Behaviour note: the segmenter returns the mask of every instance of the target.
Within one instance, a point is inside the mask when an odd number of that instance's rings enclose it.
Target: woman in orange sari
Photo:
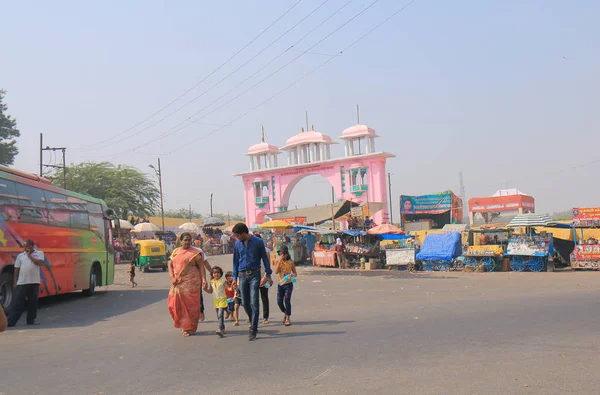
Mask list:
[[[182,246],[173,251],[169,265],[169,273],[172,285],[169,292],[168,301],[168,309],[174,321],[174,327],[182,329],[182,336],[187,337],[196,333],[199,319],[200,319],[200,305],[201,289],[206,286],[206,280],[204,274],[203,266],[205,259],[204,252],[200,249],[192,246],[192,236],[188,233],[183,233],[180,237]]]

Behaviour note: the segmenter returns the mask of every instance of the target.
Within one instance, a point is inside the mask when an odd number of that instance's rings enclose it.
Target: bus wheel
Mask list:
[[[83,291],[83,295],[88,297],[93,295],[94,294],[98,279],[97,274],[98,276],[98,271],[96,265],[93,265],[90,273],[89,288],[84,290]]]
[[[167,267],[165,266],[163,266],[162,269],[163,272],[166,272],[167,271]]]
[[[1,307],[3,307],[5,311],[9,311],[13,301],[14,297],[13,279],[13,275],[7,272],[0,275],[0,303]]]

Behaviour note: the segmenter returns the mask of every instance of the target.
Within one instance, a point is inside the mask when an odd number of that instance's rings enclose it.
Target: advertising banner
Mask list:
[[[401,214],[440,214],[452,209],[452,194],[449,190],[441,193],[417,196],[401,195]]]
[[[520,209],[534,211],[535,209],[535,201],[532,196],[522,195],[508,195],[504,196],[496,196],[481,198],[471,198],[468,203],[470,212],[480,213],[491,212],[500,212],[517,211]]]
[[[576,260],[600,260],[600,245],[596,244],[597,245],[576,245],[574,250],[572,254]]]
[[[573,225],[583,227],[600,226],[600,207],[596,207],[592,208],[573,208]]]

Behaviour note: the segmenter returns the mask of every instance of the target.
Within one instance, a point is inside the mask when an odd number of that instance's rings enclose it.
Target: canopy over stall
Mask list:
[[[305,218],[305,222],[304,225],[312,225],[314,226],[322,224],[332,219],[332,210],[334,219],[337,219],[349,213],[352,207],[356,207],[360,204],[347,200],[344,201],[333,203],[333,211],[332,208],[332,204],[320,205],[281,212],[267,214],[267,216],[273,220],[277,219],[284,220],[288,220],[296,218]]]

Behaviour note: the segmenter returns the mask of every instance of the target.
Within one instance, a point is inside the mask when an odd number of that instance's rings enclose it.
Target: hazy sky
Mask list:
[[[204,213],[209,210],[209,193],[215,193],[215,210],[243,213],[242,181],[231,175],[248,169],[247,147],[258,142],[263,123],[270,143],[281,145],[303,127],[305,110],[317,130],[335,137],[355,122],[355,105],[361,105],[361,121],[375,128],[381,136],[377,146],[397,155],[387,166],[393,177],[394,201],[399,194],[424,194],[451,189],[459,193],[459,171],[463,171],[468,197],[492,195],[498,188],[517,188],[536,197],[538,211],[560,211],[576,206],[599,205],[600,85],[600,2],[579,0],[575,2],[543,0],[469,1],[419,0],[332,61],[264,105],[259,105],[354,42],[408,2],[397,0],[381,0],[320,44],[313,46],[367,7],[375,0],[301,0],[287,15],[215,73],[209,75],[299,0],[227,1],[143,1],[108,1],[0,2],[2,48],[0,62],[0,87],[7,90],[6,102],[22,133],[16,167],[37,173],[40,131],[48,145],[67,146],[67,162],[107,160],[144,169],[160,155],[164,174],[165,202],[168,209],[191,206]],[[302,181],[292,195],[290,207],[329,202],[330,188],[324,179],[313,176]],[[257,57],[258,53],[321,5],[319,9]],[[159,114],[145,120],[197,84],[197,86]],[[343,155],[341,144],[332,153]],[[294,48],[284,52],[304,36]]]

